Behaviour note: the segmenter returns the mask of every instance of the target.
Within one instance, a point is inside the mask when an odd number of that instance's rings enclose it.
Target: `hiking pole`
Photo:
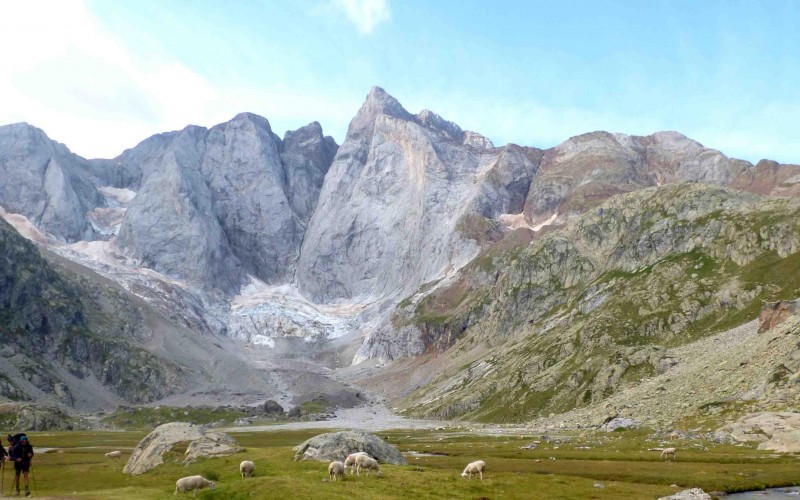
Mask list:
[[[37,496],[38,496],[38,491],[36,486],[35,475],[33,469],[33,468],[31,465],[30,472],[33,483],[34,489],[34,495]]]
[[[1,464],[0,465],[0,469],[2,469],[2,474],[0,477],[0,495],[4,494],[3,493],[4,487],[5,467],[5,457],[4,457]]]

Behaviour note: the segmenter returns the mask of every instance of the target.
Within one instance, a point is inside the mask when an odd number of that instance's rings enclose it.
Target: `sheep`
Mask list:
[[[660,456],[663,458],[670,456],[671,456],[674,461],[676,453],[676,448],[672,447],[674,448],[667,448],[663,449]]]
[[[110,459],[118,459],[118,461],[121,457],[121,451],[116,450],[118,451],[112,451],[105,454],[106,457]]]
[[[189,491],[193,491],[193,497],[196,497],[196,493],[198,489],[202,489],[207,487],[212,490],[214,489],[216,485],[214,481],[207,480],[199,475],[198,475],[181,478],[176,481],[176,488],[174,494],[185,493]]]
[[[344,462],[345,470],[348,466],[352,468],[350,471],[351,475],[354,473],[356,468],[355,463],[355,457],[358,455],[369,456],[367,453],[362,451],[363,452],[357,452],[349,454],[346,458]]]
[[[367,455],[356,455],[355,460],[356,474],[360,476],[360,471],[363,469],[367,469],[367,477],[371,470],[375,470],[378,476],[382,478],[382,474],[377,461],[371,457]]]
[[[482,479],[482,473],[485,468],[485,461],[479,460],[468,464],[465,468],[461,475],[463,477],[471,478],[473,474],[478,473],[480,476],[481,481]]]
[[[247,460],[241,462],[239,467],[241,475],[243,480],[247,477],[252,477],[255,466],[254,462]]]
[[[330,477],[332,481],[337,481],[337,476],[344,480],[345,478],[345,464],[339,461],[334,461],[329,464],[328,470]]]

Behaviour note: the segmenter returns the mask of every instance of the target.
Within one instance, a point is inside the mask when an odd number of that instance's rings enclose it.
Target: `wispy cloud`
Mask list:
[[[333,6],[343,12],[346,16],[356,27],[361,34],[371,34],[378,25],[391,19],[391,12],[387,0],[333,0]]]

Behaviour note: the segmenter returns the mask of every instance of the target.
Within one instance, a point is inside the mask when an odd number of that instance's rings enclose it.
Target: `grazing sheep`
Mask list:
[[[330,463],[328,469],[330,477],[332,481],[337,481],[337,476],[344,480],[345,478],[345,464],[339,461],[335,461]]]
[[[367,470],[367,477],[371,470],[375,470],[380,478],[382,475],[377,461],[371,457],[367,455],[357,455],[355,458],[356,475],[360,476],[360,472],[363,468]]]
[[[359,455],[369,456],[367,453],[362,451],[363,452],[357,452],[349,454],[346,458],[344,462],[345,470],[347,467],[351,467],[350,471],[351,475],[354,473],[356,468],[355,463],[355,457]]]
[[[121,451],[113,451],[106,453],[105,456],[110,459],[118,459],[118,461],[121,457]]]
[[[180,478],[176,483],[176,488],[174,494],[185,493],[191,491],[193,492],[193,497],[196,497],[196,493],[198,489],[208,488],[213,490],[216,486],[215,482],[207,480],[199,475]]]
[[[472,475],[476,473],[480,474],[480,478],[482,481],[482,473],[485,468],[485,462],[480,460],[468,464],[465,468],[461,475],[462,477],[466,477],[471,480]]]
[[[247,460],[240,463],[240,470],[243,481],[247,477],[252,477],[255,466],[254,462]]]
[[[676,448],[665,448],[661,453],[661,458],[665,458],[666,457],[671,456],[674,461],[676,453]]]

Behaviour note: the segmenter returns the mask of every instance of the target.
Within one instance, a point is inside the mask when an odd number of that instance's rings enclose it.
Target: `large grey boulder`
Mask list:
[[[164,463],[164,454],[170,451],[176,443],[191,441],[186,451],[184,463],[190,463],[201,457],[227,456],[242,451],[234,439],[222,432],[210,431],[202,426],[180,422],[173,422],[159,426],[141,440],[132,453],[122,472],[137,475],[144,473]]]
[[[295,460],[338,461],[343,461],[349,454],[361,451],[365,452],[380,462],[406,466],[407,462],[397,448],[387,443],[375,435],[361,431],[352,430],[322,434],[309,439],[295,448]]]

